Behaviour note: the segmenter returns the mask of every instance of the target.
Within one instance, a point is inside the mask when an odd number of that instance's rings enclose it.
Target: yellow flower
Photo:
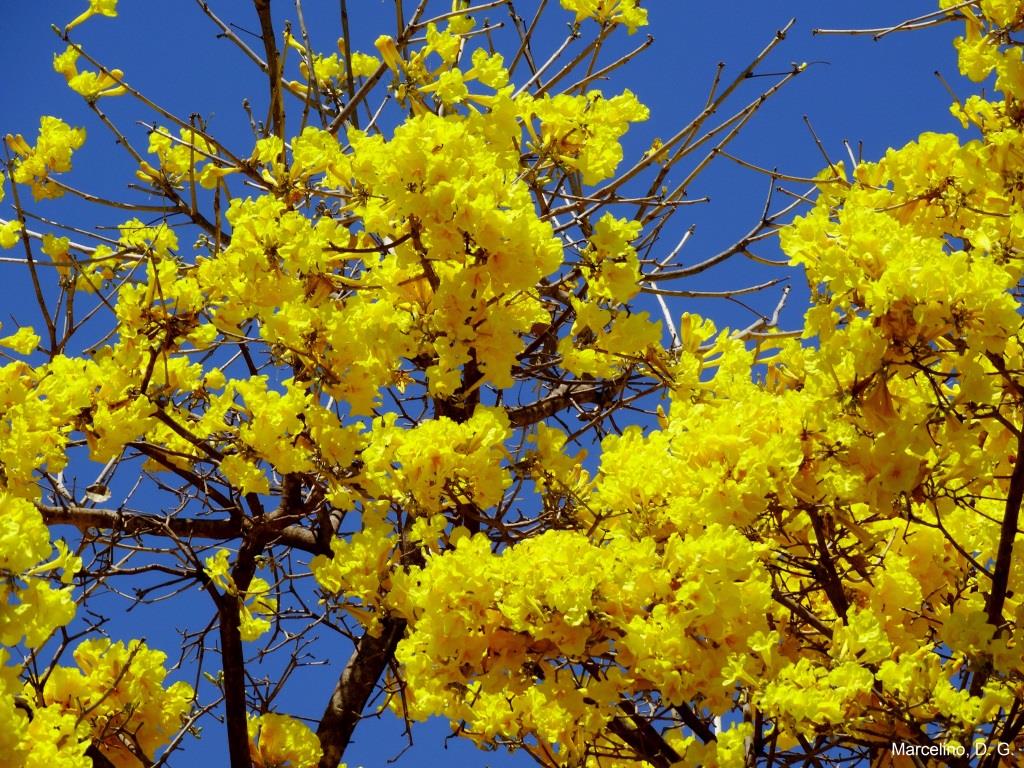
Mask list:
[[[118,69],[114,69],[107,72],[78,71],[77,62],[80,55],[78,49],[69,45],[63,54],[55,55],[53,61],[53,69],[64,76],[70,88],[88,100],[92,101],[100,97],[122,95],[128,91],[120,81],[124,73]]]
[[[22,227],[20,222],[16,220],[12,220],[0,224],[0,248],[8,249],[16,245],[21,239],[21,231]]]
[[[353,52],[350,65],[351,70],[353,77],[368,77],[374,74],[381,64],[381,60],[372,55],[359,52]]]
[[[0,339],[0,346],[5,347],[21,354],[26,355],[31,354],[38,346],[41,340],[31,327],[26,326],[19,329],[15,334]]]
[[[299,721],[286,715],[269,713],[249,718],[248,731],[250,739],[250,754],[255,768],[314,768],[319,762],[322,752],[318,738],[309,728]]]
[[[63,194],[63,190],[51,183],[49,174],[71,171],[72,153],[83,145],[86,137],[85,130],[81,128],[72,128],[58,118],[44,115],[40,120],[40,128],[35,148],[30,146],[22,136],[7,135],[6,141],[18,156],[15,163],[12,178],[17,183],[32,185],[34,199],[57,198]]]
[[[104,638],[82,641],[73,652],[77,668],[57,667],[48,678],[42,692],[43,703],[59,711],[78,717],[103,754],[117,765],[135,765],[131,745],[136,744],[149,758],[173,737],[190,708],[194,693],[188,683],[178,682],[164,687],[166,654],[148,648],[145,643],[134,639],[127,645]]]
[[[647,11],[639,6],[638,0],[561,0],[562,7],[576,13],[576,23],[586,19],[592,19],[601,24],[625,24],[630,34],[634,33],[638,27],[648,25]]]
[[[65,27],[65,34],[72,29],[95,15],[101,15],[109,17],[117,17],[117,4],[118,0],[89,0],[89,7]]]
[[[396,74],[402,71],[404,65],[394,39],[390,36],[386,35],[380,35],[375,42],[375,46],[380,53],[386,65]]]

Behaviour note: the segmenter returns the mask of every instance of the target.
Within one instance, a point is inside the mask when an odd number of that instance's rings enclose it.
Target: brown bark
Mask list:
[[[230,519],[211,519],[150,515],[128,511],[68,506],[36,505],[47,525],[69,524],[84,532],[90,529],[108,530],[131,536],[147,535],[162,536],[172,536],[182,539],[205,539],[225,541],[242,537],[244,532],[241,523]],[[274,531],[270,538],[269,544],[279,544],[312,553],[321,552],[313,532],[299,525],[288,525]]]
[[[378,680],[393,657],[396,648],[406,629],[406,620],[393,617],[386,617],[381,621],[382,627],[378,637],[366,632],[359,641],[336,684],[317,730],[323,752],[319,768],[337,768],[357,724]]]
[[[276,42],[276,33],[273,26],[271,11],[271,0],[254,0],[254,5],[260,22],[261,34],[264,46],[270,92],[270,121],[273,134],[284,140],[285,136],[285,121],[281,85],[281,64]]]

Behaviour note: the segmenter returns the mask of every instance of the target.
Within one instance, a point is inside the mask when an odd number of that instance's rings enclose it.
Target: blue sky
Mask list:
[[[845,156],[842,140],[863,144],[864,156],[870,160],[926,131],[953,131],[959,127],[948,113],[949,95],[932,72],[937,70],[957,89],[962,88],[950,39],[958,31],[953,25],[883,38],[811,35],[811,28],[879,27],[934,10],[931,2],[876,0],[845,4],[808,0],[699,3],[688,0],[648,0],[655,44],[604,88],[608,93],[627,85],[652,109],[651,121],[636,128],[628,146],[643,149],[654,136],[666,137],[700,109],[717,62],[726,62],[726,76],[741,69],[790,17],[798,19],[788,38],[762,68],[766,73],[789,69],[791,62],[817,62],[763,108],[732,151],[749,162],[797,176],[814,175],[825,163],[805,124],[805,114],[833,159]],[[119,20],[95,19],[75,32],[75,39],[105,63],[125,70],[127,80],[173,113],[203,115],[215,133],[246,154],[250,142],[241,100],[248,95],[257,114],[264,112],[264,87],[247,61],[211,27],[191,0],[122,0]],[[41,114],[52,114],[86,127],[90,137],[67,181],[84,190],[123,197],[127,176],[111,137],[51,68],[52,54],[64,48],[48,25],[66,23],[84,7],[85,0],[8,0],[4,8],[5,44],[0,50],[0,134],[23,133],[32,140]],[[693,188],[692,197],[711,196],[710,205],[690,208],[677,217],[675,236],[693,222],[698,227],[683,256],[687,262],[697,262],[738,238],[758,216],[768,184],[765,178],[720,159]],[[398,768],[433,765],[510,766],[533,764],[527,758],[483,753],[453,740],[444,751],[444,724],[417,729],[415,745],[402,754],[401,725],[390,718],[364,723],[346,757],[350,765],[378,766],[395,757]],[[370,51],[376,34],[393,31],[392,0],[352,0],[354,48]],[[181,646],[174,630],[181,616],[151,609],[111,625],[114,636],[146,635],[155,646]],[[288,700],[312,715],[320,711],[337,672],[314,667],[296,681],[300,688]],[[306,13],[314,42],[328,50],[339,35],[336,2],[307,0]],[[34,308],[24,301],[16,268],[3,264],[5,316],[28,317]],[[85,227],[119,220],[114,215],[98,223],[91,208],[64,202],[31,209]],[[671,311],[703,311],[731,324],[747,324],[753,317],[724,303],[674,301]],[[689,288],[706,289],[757,280],[759,274],[738,265],[713,270]],[[211,722],[200,745],[184,753],[199,765],[223,764],[223,747]],[[258,28],[249,2],[209,0],[216,12],[248,29]],[[103,100],[100,105],[122,124],[149,117],[138,104],[123,98]],[[734,104],[738,107],[770,81],[754,77]],[[797,327],[802,309],[794,300],[783,319],[784,326]],[[560,27],[543,30],[542,43],[554,44],[564,30]],[[533,0],[520,0],[521,13],[526,17]],[[775,294],[762,298],[761,306],[774,304]],[[642,31],[621,45],[640,43]],[[283,15],[291,4],[277,2]],[[4,201],[0,217],[11,215]]]

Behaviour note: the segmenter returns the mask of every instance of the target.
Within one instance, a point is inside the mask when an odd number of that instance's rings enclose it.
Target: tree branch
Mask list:
[[[219,631],[223,669],[223,682],[226,726],[231,768],[252,768],[249,745],[244,659],[240,634],[239,596],[233,593],[226,593],[217,595]]]
[[[283,140],[285,139],[285,123],[283,101],[281,91],[281,67],[271,13],[271,0],[254,0],[255,8],[259,18],[261,33],[265,51],[267,72],[270,88],[270,120],[274,134]],[[314,78],[316,74],[311,72],[309,77]]]
[[[645,719],[639,715],[631,701],[622,700],[620,706],[627,716],[613,719],[609,724],[609,730],[633,749],[641,759],[649,763],[656,768],[667,768],[681,760],[680,755],[667,743],[662,735]]]
[[[47,525],[71,525],[84,532],[90,529],[110,530],[132,536],[151,535],[190,539],[227,540],[241,538],[244,532],[241,523],[228,519],[184,518],[153,515],[120,510],[100,509],[72,506],[62,507],[36,504]],[[289,525],[270,533],[268,543],[282,545],[315,554],[323,552],[313,532],[299,525]]]
[[[339,678],[317,729],[323,753],[319,768],[337,768],[365,706],[378,680],[392,658],[396,648],[406,629],[406,620],[390,616],[382,619],[380,635],[374,636],[368,632],[362,636]]]
[[[528,426],[538,422],[573,404],[591,404],[604,402],[611,393],[619,391],[622,381],[610,381],[591,385],[581,385],[574,383],[561,384],[544,397],[526,405],[508,409],[506,413],[513,428]]]
[[[1003,623],[1002,611],[1007,596],[1008,582],[1012,562],[1013,546],[1017,532],[1021,505],[1024,498],[1024,440],[1019,437],[1017,441],[1017,450],[1014,467],[1010,480],[994,568],[992,574],[992,588],[987,601],[987,613],[988,623],[995,627],[998,635]]]

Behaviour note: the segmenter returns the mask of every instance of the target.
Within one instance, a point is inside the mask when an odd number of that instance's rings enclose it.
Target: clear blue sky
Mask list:
[[[874,43],[870,37],[811,36],[810,29],[882,26],[935,9],[932,2],[877,0],[831,4],[820,0],[697,2],[689,0],[648,0],[656,44],[619,76],[652,108],[652,121],[637,128],[631,146],[646,146],[653,136],[666,137],[700,109],[716,63],[724,60],[727,74],[739,70],[791,16],[798,22],[763,70],[788,70],[791,61],[819,61],[764,108],[732,150],[747,161],[798,176],[813,175],[825,164],[802,119],[806,114],[831,155],[837,159],[846,155],[841,141],[863,142],[865,157],[871,159],[927,130],[950,131],[959,128],[948,112],[949,96],[932,72],[938,70],[957,88],[961,87],[950,39],[958,30],[952,25],[910,34],[896,34]],[[74,37],[108,65],[121,67],[132,84],[177,115],[202,114],[218,137],[237,137],[234,145],[245,155],[249,140],[241,99],[250,96],[257,114],[265,113],[263,85],[247,61],[207,23],[192,0],[122,0],[119,20],[95,19],[77,31]],[[82,189],[122,196],[126,177],[111,138],[51,68],[52,54],[63,47],[48,25],[66,23],[86,5],[85,0],[8,0],[4,4],[4,46],[0,48],[0,134],[23,132],[31,141],[41,114],[52,114],[88,129],[89,140],[67,181]],[[676,234],[692,222],[699,228],[687,247],[687,261],[697,262],[737,239],[758,215],[768,181],[722,160],[690,192],[695,197],[710,194],[712,204],[679,215]],[[523,757],[479,753],[469,745],[452,743],[443,751],[444,724],[416,730],[416,744],[393,763],[400,768],[435,765],[512,766],[533,764]],[[349,765],[381,766],[404,748],[397,722],[365,722],[347,756]],[[114,637],[147,636],[153,645],[172,649],[181,645],[173,630],[183,622],[181,614],[152,609],[111,625]],[[393,32],[392,0],[352,0],[354,47],[372,52],[372,40],[381,32]],[[287,698],[301,714],[319,715],[338,670],[317,669],[296,680],[306,687]],[[316,43],[327,50],[339,35],[336,2],[307,0],[306,14]],[[215,723],[209,723],[201,745],[172,760],[172,765],[221,765],[225,758]],[[6,322],[27,312],[15,267],[2,264]],[[43,215],[72,220],[84,228],[96,223],[92,209],[68,203],[31,207]],[[209,0],[220,15],[252,30],[258,27],[249,1]],[[122,123],[151,118],[136,103],[123,98],[102,100],[101,106]],[[706,311],[736,325],[752,319],[724,306],[676,302],[672,311]],[[756,276],[729,267],[710,273],[695,289],[734,284]],[[784,325],[795,327],[802,308],[795,302],[784,317]],[[745,86],[751,98],[768,80],[755,78]],[[563,30],[549,29],[542,38],[553,41]],[[519,0],[524,17],[536,2]],[[281,15],[291,10],[291,4],[277,1]],[[197,606],[205,622],[210,606]],[[624,42],[640,43],[642,32]],[[11,215],[4,202],[0,217]]]

